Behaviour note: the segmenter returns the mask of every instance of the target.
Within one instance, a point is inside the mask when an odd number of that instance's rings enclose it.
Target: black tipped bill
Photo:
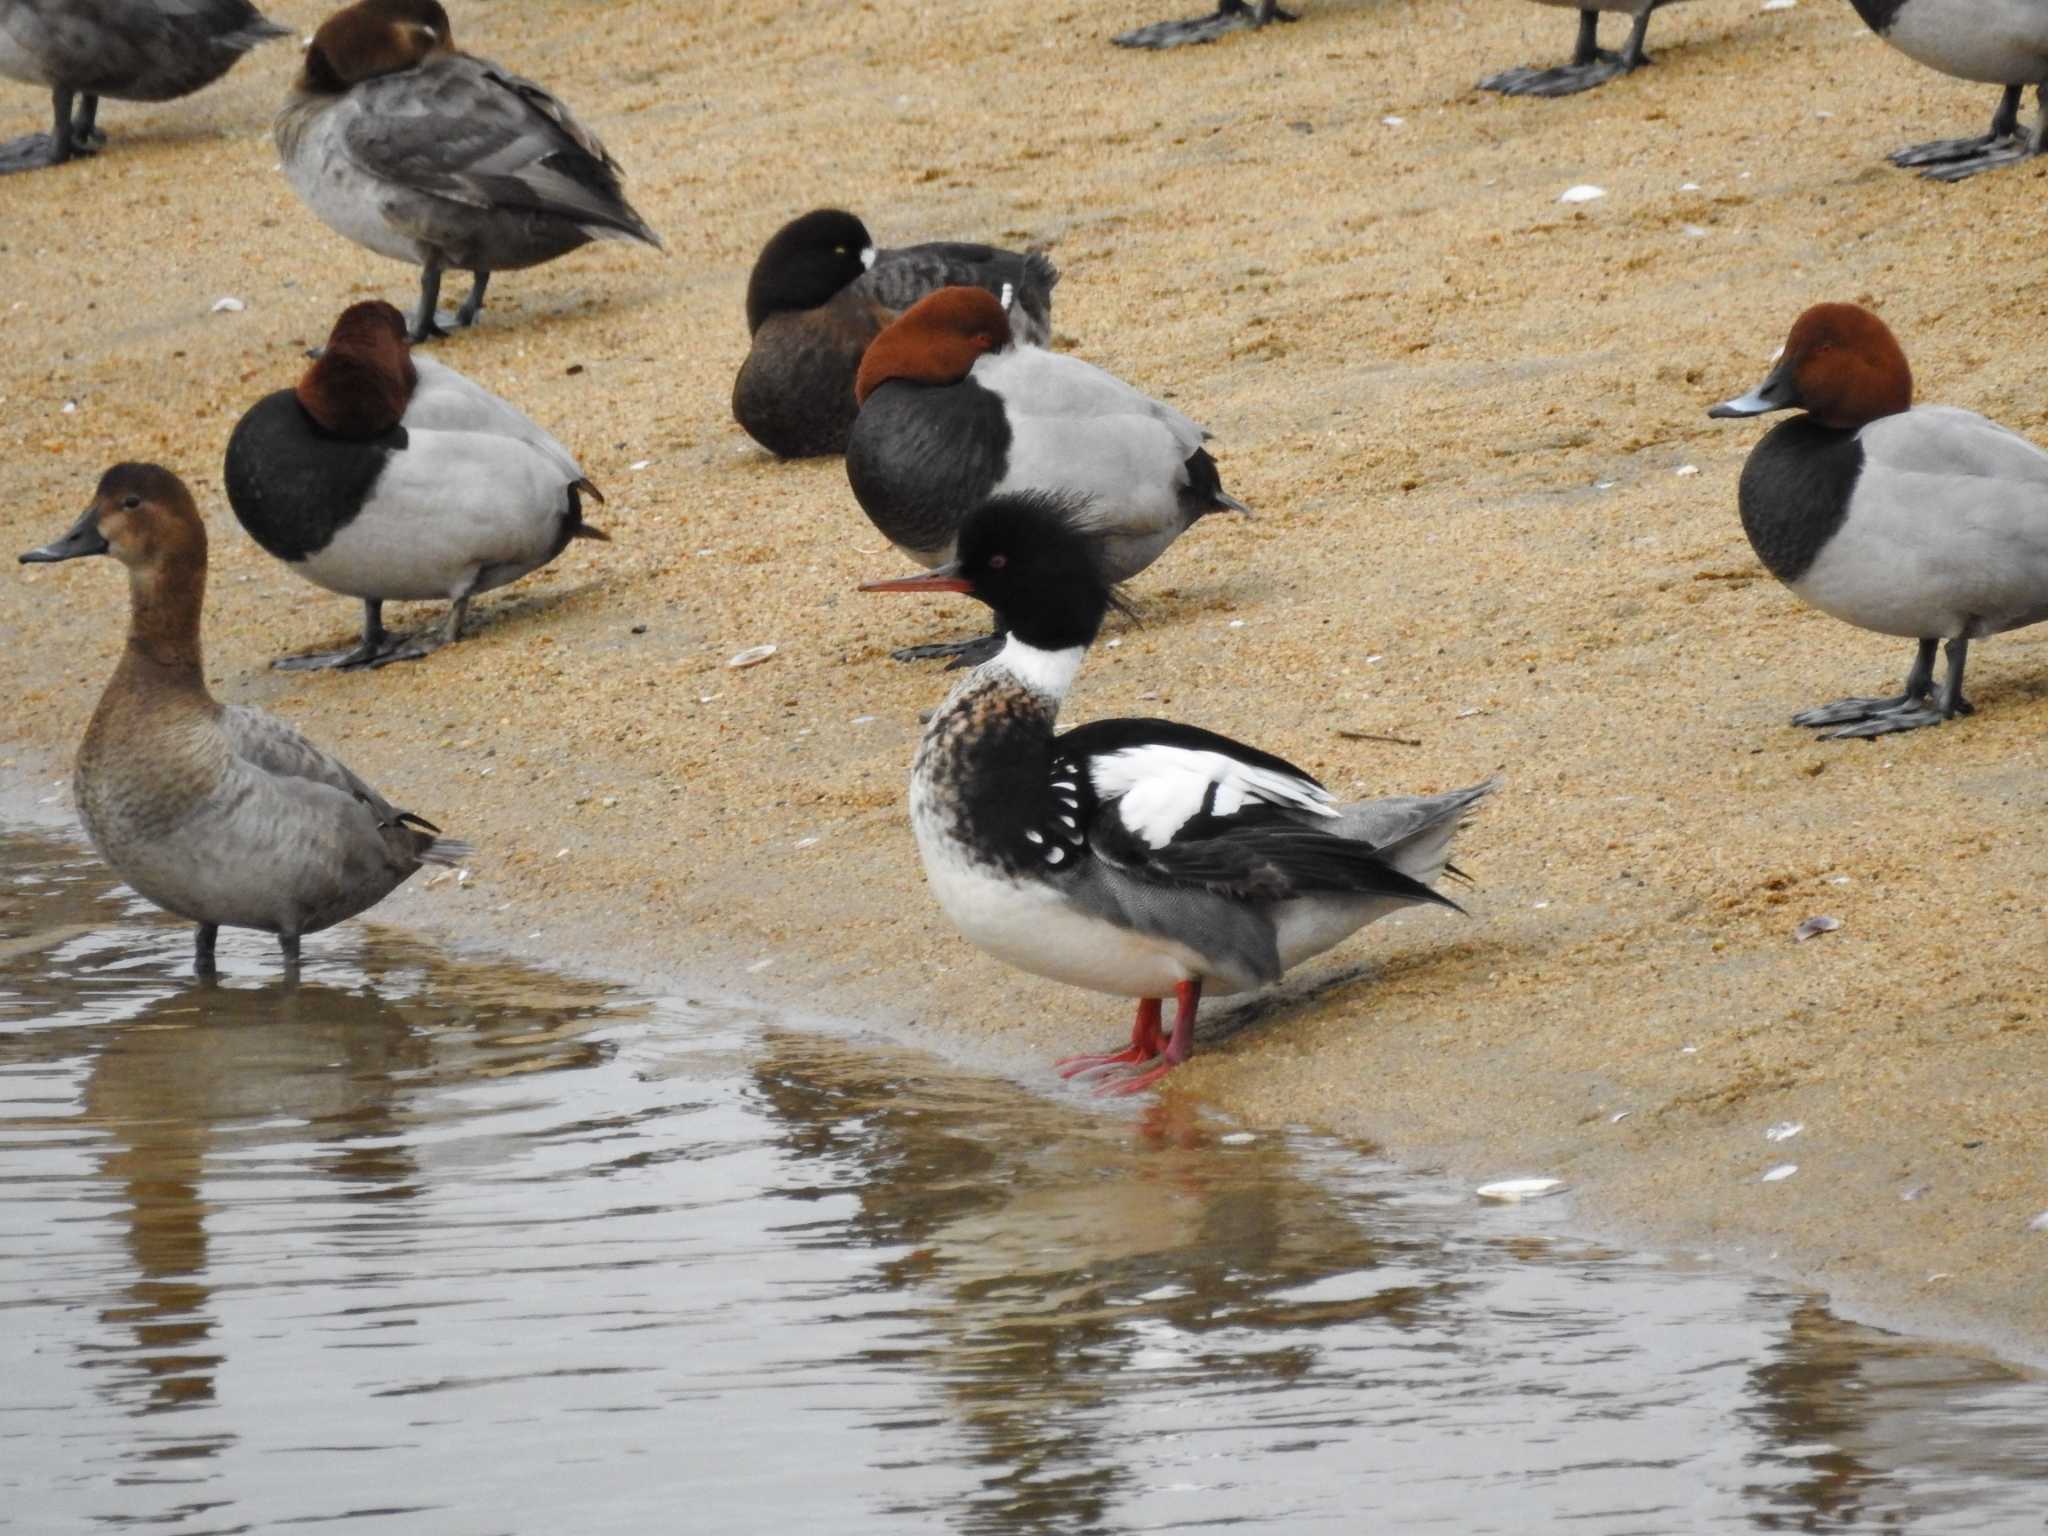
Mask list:
[[[1751,392],[1717,404],[1708,411],[1709,418],[1745,418],[1798,407],[1801,403],[1790,368],[1781,362]]]
[[[88,508],[73,527],[59,539],[40,547],[23,553],[18,557],[20,563],[52,563],[107,553],[109,546],[98,526],[98,506]]]

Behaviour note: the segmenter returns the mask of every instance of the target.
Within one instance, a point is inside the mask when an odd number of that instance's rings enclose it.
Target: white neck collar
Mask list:
[[[1011,633],[1006,636],[1004,647],[989,665],[1004,670],[1029,690],[1056,703],[1062,702],[1070,690],[1086,655],[1086,646],[1078,646],[1052,651],[1033,646]]]

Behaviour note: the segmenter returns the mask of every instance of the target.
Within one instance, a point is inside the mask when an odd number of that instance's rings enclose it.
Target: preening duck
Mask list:
[[[843,453],[858,406],[853,393],[858,366],[870,342],[903,311],[929,293],[948,285],[979,286],[999,295],[1010,286],[1012,328],[1021,339],[1042,346],[1050,343],[1051,292],[1059,274],[1045,256],[1006,251],[980,244],[933,242],[900,249],[878,249],[860,218],[841,210],[819,208],[786,224],[764,245],[750,276],[745,304],[751,347],[734,384],[733,416],[752,438],[773,453],[786,458]]]
[[[1858,14],[1882,39],[1918,62],[1959,79],[2000,85],[2004,89],[1986,135],[1940,140],[1900,149],[1889,156],[1894,165],[1919,168],[1930,178],[1951,181],[2041,154],[2048,142],[2048,34],[2048,6],[2016,0],[1851,0]],[[2022,135],[2017,124],[2022,92],[2027,85],[2036,86],[2039,114],[2032,132]]]
[[[543,264],[595,240],[625,239],[660,248],[660,239],[623,198],[619,168],[598,138],[544,87],[455,48],[449,18],[437,0],[360,0],[326,19],[306,51],[303,68],[274,128],[286,172],[300,198],[331,228],[378,254],[422,267],[420,305],[410,333],[415,342],[446,333],[436,314],[443,271],[453,268],[473,273],[472,288],[450,324],[473,324],[492,273]]]
[[[1780,360],[1755,390],[1711,408],[1710,417],[1745,417],[1794,408],[1805,413],[1773,428],[1749,454],[1739,486],[1740,515],[1751,545],[1770,572],[1810,605],[1866,630],[1916,639],[1916,654],[1901,694],[1887,698],[1849,698],[1793,716],[1794,724],[1835,728],[1833,737],[1873,736],[1937,724],[1973,710],[1961,691],[1970,641],[2048,619],[2048,451],[1973,412],[1946,406],[1912,406],[1912,375],[1898,340],[1877,316],[1855,305],[1830,303],[1812,306],[1795,321]],[[1934,652],[1945,639],[1948,667],[1939,696],[1933,692]]]
[[[1064,1074],[1125,1068],[1109,1091],[1132,1092],[1150,1085],[1191,1054],[1199,998],[1260,987],[1387,913],[1412,904],[1455,905],[1431,887],[1445,871],[1453,832],[1495,786],[1490,782],[1444,794],[1338,803],[1313,777],[1278,757],[1205,730],[1157,719],[1106,719],[1056,734],[1057,715],[1112,601],[1091,508],[1071,498],[1032,493],[999,496],[972,510],[960,529],[958,559],[923,575],[871,582],[864,591],[965,592],[996,608],[1009,628],[1001,652],[960,682],[927,725],[912,771],[909,811],[930,889],[967,939],[1015,967],[1070,984],[1140,1000],[1128,1048],[1065,1060]],[[1178,1000],[1171,1037],[1162,1037],[1161,999]]]
[[[1585,91],[1651,63],[1644,47],[1651,13],[1677,0],[1592,0],[1536,0],[1543,4],[1572,8],[1579,12],[1579,28],[1573,56],[1568,64],[1551,67],[1526,66],[1509,69],[1480,81],[1478,88],[1513,95],[1558,97]],[[1598,48],[1598,21],[1602,11],[1629,14],[1632,28],[1620,54]]]
[[[1040,489],[1090,501],[1089,529],[1107,580],[1120,583],[1146,568],[1196,520],[1212,512],[1250,510],[1224,490],[1203,429],[1179,411],[1082,360],[1018,340],[1002,303],[981,288],[950,287],[922,299],[869,345],[854,388],[860,409],[848,442],[846,465],[854,495],[877,528],[908,556],[929,568],[951,560],[961,514],[994,494]]]
[[[294,389],[277,391],[250,408],[233,431],[226,453],[225,488],[236,517],[259,545],[317,586],[364,600],[364,637],[352,650],[280,660],[284,668],[373,666],[422,656],[459,638],[470,598],[516,580],[555,559],[572,539],[608,540],[607,534],[583,521],[581,496],[603,497],[564,447],[515,407],[454,371],[408,349],[404,316],[392,305],[373,300],[352,306],[338,318],[325,348]],[[440,637],[395,637],[382,627],[381,606],[395,600],[448,600],[452,605]]]
[[[0,77],[46,88],[52,94],[53,130],[0,145],[0,174],[53,165],[92,152],[106,140],[96,121],[100,98],[158,103],[192,94],[225,75],[244,54],[264,41],[287,35],[245,0],[0,0]]]
[[[1271,21],[1290,22],[1298,20],[1298,14],[1280,8],[1276,0],[1219,0],[1218,10],[1205,17],[1164,21],[1147,25],[1113,37],[1112,42],[1118,46],[1156,50],[1214,41],[1234,31],[1261,29]]]
[[[284,721],[256,709],[219,703],[206,688],[201,662],[200,629],[207,565],[206,529],[182,480],[161,466],[124,462],[103,474],[91,505],[65,536],[19,557],[26,564],[110,554],[128,568],[131,614],[126,648],[89,724],[77,758],[73,784],[81,818],[95,848],[121,878],[149,902],[196,923],[195,970],[213,974],[217,931],[223,926],[252,928],[277,935],[288,972],[297,971],[301,939],[371,907],[424,864],[459,865],[472,851],[411,812],[401,811]]]

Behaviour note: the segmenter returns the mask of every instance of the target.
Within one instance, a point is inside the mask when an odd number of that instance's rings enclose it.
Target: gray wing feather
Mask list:
[[[504,74],[483,61],[459,56],[431,61],[417,69],[360,83],[350,93],[353,110],[341,135],[348,156],[363,172],[388,182],[477,209],[530,210],[659,242],[624,202],[613,166],[601,143],[557,100],[536,85]]]

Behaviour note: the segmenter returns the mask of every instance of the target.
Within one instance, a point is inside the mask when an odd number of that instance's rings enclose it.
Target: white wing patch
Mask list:
[[[1101,802],[1117,801],[1117,812],[1127,828],[1152,848],[1164,847],[1204,808],[1213,786],[1215,792],[1214,815],[1234,815],[1250,802],[1261,802],[1333,818],[1338,814],[1327,791],[1298,776],[1249,764],[1220,752],[1153,744],[1127,748],[1095,758],[1090,765],[1092,783]]]

